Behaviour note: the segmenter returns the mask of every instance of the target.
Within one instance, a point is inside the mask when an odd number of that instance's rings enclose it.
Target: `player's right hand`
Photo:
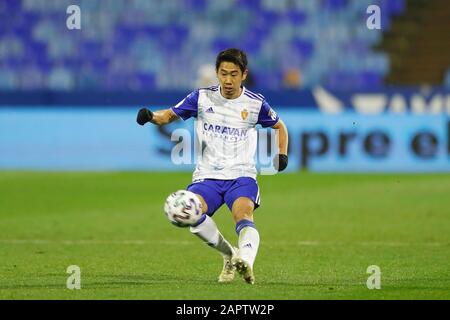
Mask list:
[[[151,121],[153,117],[153,112],[146,108],[141,108],[138,113],[137,118],[137,123],[142,126],[143,125],[146,123]]]

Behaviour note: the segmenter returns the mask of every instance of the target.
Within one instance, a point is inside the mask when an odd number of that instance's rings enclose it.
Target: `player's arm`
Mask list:
[[[258,118],[257,124],[259,124],[264,128],[270,127],[276,130],[277,133],[279,152],[274,158],[273,163],[275,170],[280,171],[285,170],[288,164],[288,157],[287,153],[288,149],[288,132],[286,127],[283,121],[279,117],[275,111],[269,105],[265,99],[262,103],[260,111]]]
[[[196,90],[191,93],[185,98],[172,108],[162,110],[153,112],[146,108],[143,108],[138,111],[137,121],[141,126],[148,122],[158,125],[163,125],[171,122],[179,118],[186,120],[192,117],[197,117],[199,90]]]
[[[272,128],[277,130],[277,138],[279,150],[279,153],[282,154],[287,155],[288,145],[288,131],[286,126],[283,121],[280,118],[278,121]]]
[[[279,119],[276,124],[271,127],[276,130],[278,144],[279,152],[275,157],[274,162],[274,166],[277,171],[283,171],[287,167],[288,163],[288,131],[286,126],[283,121]]]
[[[148,122],[150,122],[156,125],[162,125],[167,124],[176,120],[179,118],[171,108],[157,111],[153,112],[150,110],[146,108],[141,108],[143,109],[140,109],[137,116],[137,120],[138,124],[143,125]]]

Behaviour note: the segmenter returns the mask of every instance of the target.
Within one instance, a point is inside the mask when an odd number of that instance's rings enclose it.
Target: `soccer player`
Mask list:
[[[253,284],[255,279],[253,271],[253,267],[259,246],[260,238],[254,222],[253,211],[260,206],[259,188],[256,179],[255,154],[257,146],[257,132],[255,126],[270,127],[277,130],[279,153],[274,157],[273,166],[278,171],[284,170],[288,163],[287,149],[288,145],[288,134],[286,126],[262,95],[250,91],[242,85],[248,74],[246,53],[238,49],[228,49],[219,53],[216,59],[216,69],[219,85],[195,90],[175,106],[168,109],[153,112],[146,108],[139,109],[136,121],[141,125],[150,122],[156,125],[163,125],[180,118],[186,120],[192,117],[196,118],[196,133],[197,145],[201,147],[202,152],[197,162],[192,181],[186,189],[196,194],[202,204],[203,214],[199,221],[190,228],[191,232],[221,253],[224,259],[223,269],[219,277],[219,282],[232,282],[236,269],[247,283]],[[211,217],[225,202],[231,211],[236,225],[238,237],[238,248],[233,247],[222,235]]]

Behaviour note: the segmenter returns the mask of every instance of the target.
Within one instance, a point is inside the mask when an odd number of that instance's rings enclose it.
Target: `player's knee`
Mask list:
[[[232,210],[234,220],[237,222],[244,219],[248,220],[253,221],[253,216],[254,204],[252,200],[248,198],[244,197],[240,197],[233,203]]]
[[[208,207],[204,199],[201,195],[197,194],[196,195],[199,199],[202,205],[202,213],[207,213],[208,209]]]

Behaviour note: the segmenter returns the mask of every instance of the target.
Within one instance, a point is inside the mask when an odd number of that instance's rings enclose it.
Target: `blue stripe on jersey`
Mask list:
[[[259,112],[257,124],[263,125],[261,126],[264,127],[264,128],[275,125],[278,121],[279,120],[279,116],[273,111],[269,104],[265,101],[263,101]]]
[[[264,100],[256,96],[254,96],[249,93],[247,93],[247,91],[243,94],[250,98],[251,98],[255,100],[262,101]]]
[[[245,91],[253,95],[258,97],[263,100],[265,100],[265,98],[262,94],[251,92],[253,91],[247,90]]]
[[[190,118],[191,117],[197,117],[198,109],[199,90],[197,89],[189,94],[188,96],[176,105],[172,107],[171,106],[172,111],[184,120],[186,120]]]
[[[254,97],[254,98],[262,101],[263,99],[264,101],[264,97],[260,95],[254,94],[256,93],[248,92],[246,90],[246,94],[247,92],[249,96]]]
[[[218,89],[218,86],[216,85],[214,86],[213,86],[201,88],[200,89],[215,91],[219,90]]]

